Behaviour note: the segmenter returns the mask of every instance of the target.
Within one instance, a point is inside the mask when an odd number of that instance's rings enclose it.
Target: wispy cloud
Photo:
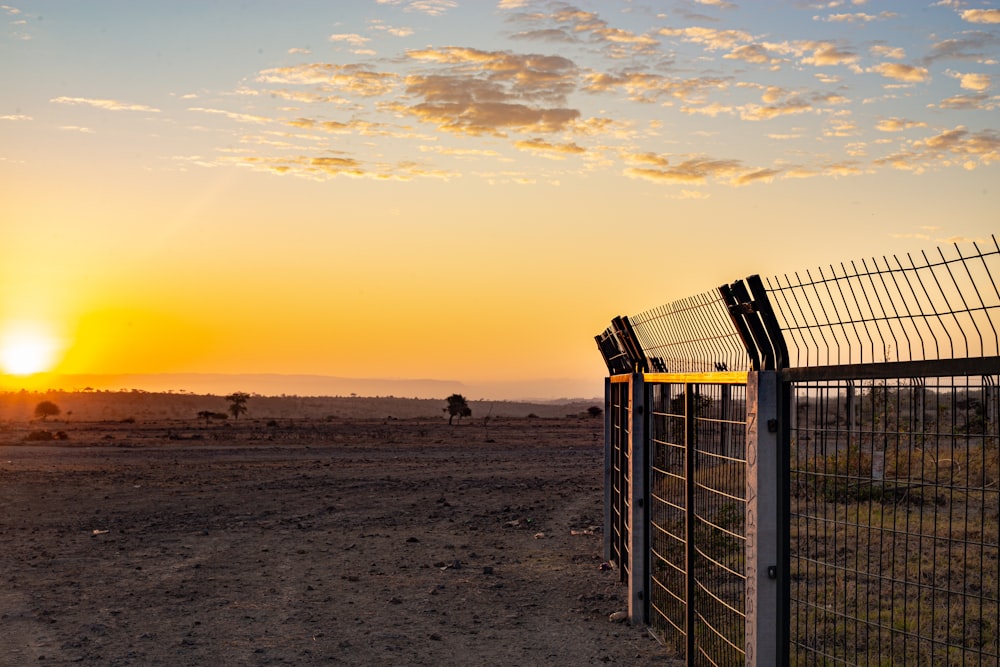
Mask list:
[[[210,114],[220,115],[240,123],[248,123],[261,124],[271,122],[270,118],[257,115],[212,108],[196,107],[189,107],[188,110],[191,111]]]
[[[966,21],[971,23],[988,24],[1000,24],[1000,9],[971,9],[965,10],[960,13],[961,18]]]
[[[325,63],[312,63],[265,69],[258,74],[257,81],[264,83],[304,85],[316,85],[328,90],[336,90],[360,96],[373,96],[384,95],[392,91],[399,81],[399,76],[394,73],[376,72],[362,65],[348,64],[344,65]]]
[[[964,127],[960,126],[929,137],[911,141],[900,151],[875,161],[877,165],[890,166],[897,169],[922,173],[934,167],[960,166],[966,169],[973,169],[1000,161],[1000,133],[994,130],[970,131]]]
[[[68,97],[63,96],[50,99],[50,102],[69,105],[83,105],[113,111],[134,111],[160,113],[160,109],[146,105],[129,103],[111,99],[100,99],[76,97]]]
[[[917,83],[929,80],[930,76],[929,70],[924,67],[914,66],[901,63],[881,63],[871,68],[870,71],[880,74],[884,77],[898,81],[910,83]]]
[[[568,155],[579,155],[587,152],[586,150],[575,143],[553,143],[540,139],[536,139],[522,140],[514,142],[514,146],[519,149],[529,151],[537,154],[556,159],[563,159]]]
[[[377,4],[384,5],[391,5],[400,7],[405,11],[422,13],[433,16],[439,16],[456,7],[458,3],[453,0],[376,0]]]

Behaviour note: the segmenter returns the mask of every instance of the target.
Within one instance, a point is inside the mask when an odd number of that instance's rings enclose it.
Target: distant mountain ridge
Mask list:
[[[165,373],[157,374],[41,374],[27,378],[0,375],[0,389],[8,391],[54,389],[77,391],[86,390],[138,390],[162,393],[227,394],[238,390],[265,396],[297,395],[302,396],[392,396],[406,398],[442,398],[454,393],[460,393],[472,400],[517,400],[544,401],[581,399],[590,400],[603,394],[603,377],[588,379],[539,379],[520,381],[469,383],[449,380],[390,378],[349,378],[323,375],[258,373],[238,374],[204,373]]]

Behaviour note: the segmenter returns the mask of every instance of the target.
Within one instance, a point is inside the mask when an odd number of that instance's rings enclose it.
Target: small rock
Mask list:
[[[622,623],[628,619],[628,611],[617,611],[609,615],[609,621],[615,623]]]

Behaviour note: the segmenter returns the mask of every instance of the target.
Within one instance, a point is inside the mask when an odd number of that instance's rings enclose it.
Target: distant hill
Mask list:
[[[237,390],[267,396],[389,396],[413,398],[442,398],[457,392],[472,400],[511,400],[524,401],[580,399],[587,400],[603,395],[603,376],[581,379],[541,379],[522,381],[479,383],[466,383],[448,380],[377,378],[349,378],[321,375],[296,374],[166,374],[72,375],[42,374],[25,378],[0,375],[0,390],[17,391],[23,388],[80,391],[87,389],[120,391],[133,389],[161,393],[228,394]]]

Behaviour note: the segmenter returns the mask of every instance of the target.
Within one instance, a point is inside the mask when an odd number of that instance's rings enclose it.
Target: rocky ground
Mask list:
[[[0,431],[0,623],[0,664],[11,665],[536,665],[674,665],[667,652],[642,628],[609,621],[609,615],[626,608],[618,571],[602,569],[602,419],[568,418],[514,418],[449,426],[443,419],[272,421],[201,424],[188,421],[97,422],[6,424]],[[27,440],[29,433],[63,431],[65,439]]]

